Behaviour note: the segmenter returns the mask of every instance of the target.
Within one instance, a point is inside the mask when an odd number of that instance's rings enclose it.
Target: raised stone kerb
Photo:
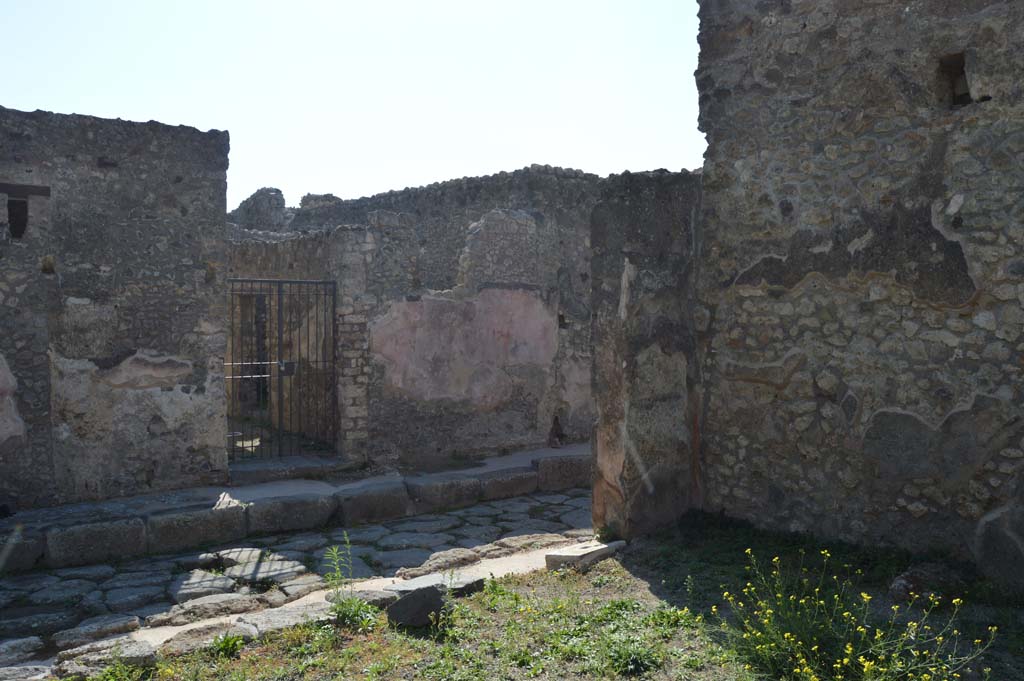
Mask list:
[[[310,529],[327,526],[337,507],[337,501],[333,495],[310,493],[298,495],[260,499],[246,505],[246,520],[249,534],[271,534],[284,531]]]
[[[464,474],[441,473],[406,478],[406,485],[417,513],[427,513],[450,508],[457,508],[474,504],[481,500],[482,488],[480,479]]]
[[[587,453],[580,455],[556,456],[535,459],[534,464],[538,473],[538,488],[542,491],[556,491],[580,487],[591,487],[593,480],[593,457]]]
[[[150,553],[173,552],[206,545],[225,543],[243,538],[247,532],[245,508],[240,504],[218,508],[200,508],[177,511],[150,516],[147,521],[147,531],[148,549]]]
[[[41,536],[26,534],[20,529],[16,528],[6,535],[0,534],[0,575],[28,570],[36,567],[44,555],[46,546],[45,539]]]
[[[335,495],[341,522],[346,526],[351,527],[361,524],[379,522],[403,517],[411,513],[412,506],[405,483],[400,479],[381,481],[365,481],[344,486]]]
[[[62,567],[92,564],[144,555],[147,548],[145,522],[140,518],[126,519],[83,524],[62,528],[53,528],[46,533],[46,563],[51,567]]]
[[[537,490],[539,477],[537,471],[531,468],[523,467],[498,470],[480,475],[481,491],[481,497],[484,501],[507,498],[529,494]]]

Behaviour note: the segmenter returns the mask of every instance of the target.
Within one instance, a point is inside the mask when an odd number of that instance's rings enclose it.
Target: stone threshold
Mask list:
[[[335,478],[353,473],[363,467],[362,462],[345,461],[336,457],[300,455],[275,458],[233,461],[229,465],[229,478],[233,486],[245,486],[266,482],[293,479],[304,479],[319,480]]]
[[[481,502],[539,492],[552,492],[592,485],[592,455],[588,443],[556,449],[538,449],[485,459],[472,468],[428,474],[379,476],[352,482],[334,483],[321,480],[296,479],[232,487],[205,487],[92,503],[77,504],[20,512],[0,522],[0,574],[115,562],[147,555],[166,554],[228,543],[248,537],[335,526],[348,527],[472,505]]]

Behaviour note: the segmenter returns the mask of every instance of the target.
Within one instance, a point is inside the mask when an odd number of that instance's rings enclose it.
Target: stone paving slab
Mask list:
[[[220,575],[201,570],[194,570],[177,576],[173,579],[168,587],[168,593],[174,601],[180,604],[201,597],[230,592],[235,588],[235,580],[226,574]]]
[[[224,572],[224,576],[233,580],[249,583],[256,583],[268,581],[280,583],[293,579],[306,571],[306,566],[297,561],[289,560],[264,560],[252,562],[241,564],[228,568]]]
[[[73,628],[56,633],[52,639],[54,645],[60,650],[78,647],[90,642],[116,634],[126,633],[138,629],[140,625],[140,621],[138,617],[131,615],[102,615],[85,620]]]
[[[43,649],[45,644],[42,638],[38,637],[27,637],[25,638],[13,639],[0,642],[0,667],[12,665],[31,660],[35,653]]]

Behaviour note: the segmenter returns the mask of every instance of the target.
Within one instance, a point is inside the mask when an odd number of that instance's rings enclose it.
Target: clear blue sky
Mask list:
[[[696,0],[342,0],[315,2],[104,0],[0,0],[4,28],[0,56],[4,69],[0,105],[23,110],[37,109],[230,130],[229,209],[261,186],[278,186],[292,205],[305,193],[331,193],[348,198],[454,178],[511,170],[535,163],[579,168],[604,175],[625,170],[697,168],[701,165],[705,139],[696,129],[697,98],[693,77],[697,55]]]

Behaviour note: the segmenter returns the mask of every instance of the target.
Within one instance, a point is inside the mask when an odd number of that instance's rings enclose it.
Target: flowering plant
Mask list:
[[[733,636],[736,649],[747,662],[748,668],[774,679],[806,681],[952,681],[972,672],[972,668],[992,643],[997,629],[990,626],[987,638],[968,640],[954,624],[963,600],[951,600],[952,613],[944,618],[936,611],[942,600],[933,594],[925,597],[914,595],[906,606],[893,605],[882,618],[872,612],[870,594],[855,589],[850,578],[833,574],[829,550],[820,551],[820,566],[808,568],[803,551],[797,569],[785,569],[777,556],[766,566],[761,564],[751,550],[747,548],[749,580],[739,593],[724,592],[723,597],[730,607],[734,622],[722,621],[722,626]],[[989,678],[989,669],[982,669],[982,678]]]

